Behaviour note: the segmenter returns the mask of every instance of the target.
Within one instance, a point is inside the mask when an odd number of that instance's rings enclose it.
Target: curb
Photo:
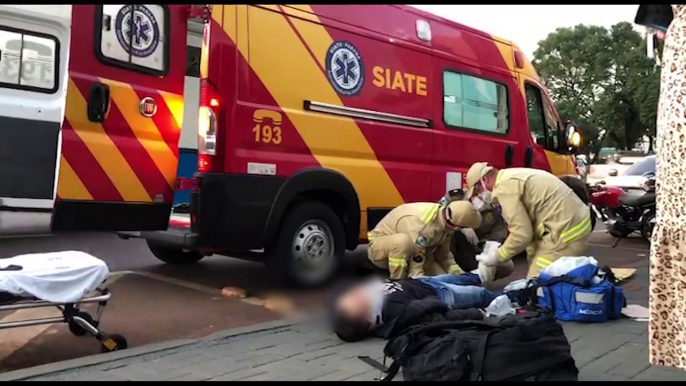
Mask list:
[[[257,325],[242,327],[216,332],[197,340],[201,341],[210,341],[219,340],[227,338],[259,332],[288,327],[295,325],[298,323],[285,319],[278,320],[262,323]]]
[[[297,323],[291,321],[282,319],[251,326],[237,328],[216,332],[205,337],[194,339],[183,339],[165,342],[150,344],[119,351],[94,355],[22,369],[0,374],[0,382],[7,381],[18,381],[80,368],[88,367],[124,359],[141,356],[157,352],[169,350],[202,342],[217,340],[243,335],[292,326]]]

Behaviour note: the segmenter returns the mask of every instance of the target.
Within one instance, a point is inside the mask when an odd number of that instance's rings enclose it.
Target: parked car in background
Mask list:
[[[645,153],[630,151],[626,151],[617,153],[611,156],[608,156],[605,164],[594,164],[590,166],[587,181],[592,184],[606,179],[612,177],[620,176],[633,165],[646,157]]]
[[[601,148],[598,153],[594,158],[593,161],[598,164],[603,164],[607,163],[607,161],[611,159],[616,155],[617,151],[615,148]]]
[[[638,162],[634,163],[619,176],[610,176],[604,179],[605,185],[619,187],[625,190],[643,190],[643,186],[650,176],[655,174],[656,170],[656,156],[653,155],[644,157]]]

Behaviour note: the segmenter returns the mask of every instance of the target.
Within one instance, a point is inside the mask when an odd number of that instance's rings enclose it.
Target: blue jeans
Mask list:
[[[454,309],[481,308],[487,307],[501,293],[490,291],[482,287],[478,275],[470,273],[465,273],[460,275],[445,274],[431,277],[425,276],[417,277],[416,279],[434,288],[439,299],[450,306]]]

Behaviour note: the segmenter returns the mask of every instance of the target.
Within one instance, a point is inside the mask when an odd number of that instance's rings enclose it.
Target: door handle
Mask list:
[[[506,166],[511,166],[513,162],[514,152],[514,148],[513,144],[508,144],[506,148],[505,157],[505,162]]]
[[[530,146],[529,145],[526,149],[525,154],[525,167],[531,167],[531,166],[533,159],[533,148]]]
[[[92,122],[97,122],[95,123],[103,122],[110,105],[110,91],[108,85],[101,83],[93,83],[90,88],[87,109],[88,119]]]

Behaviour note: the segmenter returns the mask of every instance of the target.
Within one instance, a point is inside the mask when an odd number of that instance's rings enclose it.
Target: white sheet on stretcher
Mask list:
[[[10,258],[0,259],[0,291],[23,297],[35,297],[39,299],[55,303],[63,303],[76,302],[90,292],[96,289],[108,276],[109,270],[105,262],[89,254],[78,251],[65,251],[59,252],[20,255]],[[11,265],[21,267],[21,270],[4,270]]]

